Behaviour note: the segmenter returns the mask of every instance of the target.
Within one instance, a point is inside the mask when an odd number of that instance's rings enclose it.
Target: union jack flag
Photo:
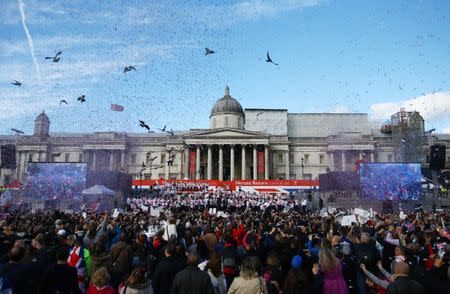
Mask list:
[[[115,104],[111,104],[111,110],[116,111],[124,111],[124,107],[120,105]]]

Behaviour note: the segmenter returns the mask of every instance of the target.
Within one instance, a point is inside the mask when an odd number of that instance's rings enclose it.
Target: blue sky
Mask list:
[[[106,1],[54,0],[2,0],[0,4],[0,133],[8,134],[13,127],[32,133],[34,119],[43,109],[50,116],[52,132],[132,131],[143,132],[137,122],[139,118],[148,121],[153,130],[164,125],[175,130],[208,127],[209,112],[215,100],[221,97],[225,86],[229,85],[233,96],[246,108],[286,108],[291,112],[364,112],[377,122],[387,119],[401,107],[420,111],[426,121],[426,128],[436,128],[438,132],[450,132],[450,28],[450,1],[347,1],[317,0],[169,1],[123,0]],[[22,1],[24,9],[25,23],[31,38],[36,64],[32,60],[31,48],[24,29],[19,8]],[[50,62],[43,57],[55,54],[59,50],[63,51],[59,64]],[[123,113],[110,111],[110,103],[122,104],[126,109]],[[269,51],[277,66],[265,62],[265,51]],[[123,74],[123,66],[134,65],[138,71]],[[216,50],[216,55],[204,56],[204,46]],[[75,99],[82,94],[86,95],[87,103],[81,104]],[[20,88],[9,84],[15,79],[24,83]],[[58,106],[61,99],[68,100],[68,105]]]

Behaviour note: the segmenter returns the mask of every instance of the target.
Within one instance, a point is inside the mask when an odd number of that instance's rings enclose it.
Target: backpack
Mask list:
[[[236,263],[235,256],[233,250],[233,248],[229,247],[225,247],[223,250],[223,266],[226,267],[236,267]]]

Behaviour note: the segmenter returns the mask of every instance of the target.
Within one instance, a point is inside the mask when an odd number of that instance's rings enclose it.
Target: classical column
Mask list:
[[[330,160],[329,165],[330,171],[333,171],[334,169],[334,153],[332,152],[330,152],[329,157],[329,162]]]
[[[125,169],[125,152],[123,149],[121,152],[121,169]]]
[[[184,169],[185,179],[189,179],[189,148],[187,145],[185,148],[184,161],[185,161],[184,165]]]
[[[363,154],[362,156],[363,153],[360,149],[358,152],[358,159],[361,160],[363,159]]]
[[[290,179],[290,175],[289,162],[289,152],[288,150],[285,154],[285,174],[286,174],[285,178],[288,180]]]
[[[253,147],[253,180],[257,180],[257,148],[255,144]]]
[[[109,169],[111,171],[115,170],[114,169],[114,151],[111,151],[110,154]]]
[[[219,180],[222,181],[223,181],[223,146],[221,145],[219,145]]]
[[[235,166],[234,155],[234,145],[230,145],[230,180],[234,180],[234,170]]]
[[[200,155],[201,157],[200,149],[200,145],[197,145],[196,150],[196,177],[195,175],[196,180],[199,180],[200,178]]]
[[[212,179],[212,154],[211,145],[208,145],[207,162],[207,179],[210,180]]]
[[[166,149],[165,156],[165,178],[166,180],[170,179],[169,166],[169,162],[168,164],[169,159],[169,155],[170,156],[168,151]]]
[[[372,164],[374,161],[374,154],[372,151],[370,155],[371,160]]]
[[[241,172],[241,179],[244,180],[246,179],[246,145],[242,144],[244,145],[241,145],[242,149],[242,153]]]
[[[341,151],[341,157],[342,165],[341,163],[342,167],[342,171],[345,171],[346,166],[345,157],[345,152],[343,151]]]
[[[92,165],[92,170],[94,170],[94,172],[97,168],[97,155],[96,150],[93,150],[92,153],[92,159],[93,157],[92,162],[93,162]]]
[[[268,180],[269,178],[269,156],[268,145],[265,145],[264,148],[264,164],[265,176],[265,180]]]

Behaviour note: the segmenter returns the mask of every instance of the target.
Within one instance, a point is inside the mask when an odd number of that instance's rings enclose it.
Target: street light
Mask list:
[[[301,179],[305,178],[304,177],[304,162],[305,160],[303,156],[301,158],[301,170],[302,172]]]
[[[145,164],[143,161],[142,164],[140,172],[140,192],[142,195],[142,184],[143,172],[146,168]]]

